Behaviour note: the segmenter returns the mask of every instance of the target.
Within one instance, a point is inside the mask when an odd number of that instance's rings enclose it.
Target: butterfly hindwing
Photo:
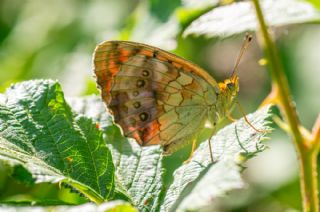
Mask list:
[[[198,67],[183,59],[157,48],[138,43],[122,41],[108,41],[99,45],[96,50],[94,57],[95,73],[97,77],[97,82],[100,87],[103,99],[114,116],[115,122],[121,126],[125,135],[129,137],[135,138],[140,145],[150,145],[161,144],[170,149],[170,144],[176,146],[181,144],[194,133],[203,123],[206,118],[206,96],[209,90],[216,86],[216,82],[202,70]]]

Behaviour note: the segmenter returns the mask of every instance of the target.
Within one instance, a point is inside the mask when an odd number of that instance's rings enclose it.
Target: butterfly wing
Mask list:
[[[154,47],[139,43],[123,41],[107,41],[97,46],[94,56],[94,69],[103,99],[110,111],[114,116],[114,121],[121,126],[125,136],[135,138],[140,145],[151,145],[160,144],[166,146],[168,151],[170,145],[177,146],[185,140],[189,140],[204,123],[207,118],[208,104],[213,104],[216,99],[216,94],[219,89],[215,80],[203,70],[197,66],[181,58],[170,53]]]

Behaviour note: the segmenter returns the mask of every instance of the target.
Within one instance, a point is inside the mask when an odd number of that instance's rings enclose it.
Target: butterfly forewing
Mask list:
[[[169,152],[171,150],[170,145],[175,147],[188,140],[204,123],[207,118],[207,97],[210,96],[211,102],[215,100],[215,93],[214,89],[218,89],[216,81],[203,70],[189,62],[177,56],[154,47],[138,43],[122,41],[108,41],[99,45],[96,49],[94,59],[95,73],[97,77],[97,82],[100,87],[103,99],[114,116],[115,122],[121,126],[125,135],[129,137],[135,138],[140,145],[148,145],[163,144]]]

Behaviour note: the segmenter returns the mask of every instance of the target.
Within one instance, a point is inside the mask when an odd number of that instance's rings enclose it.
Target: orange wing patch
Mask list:
[[[97,82],[103,91],[102,94],[105,101],[109,103],[111,98],[110,93],[113,80],[114,76],[119,72],[121,65],[127,61],[135,52],[134,50],[125,49],[121,48],[120,44],[116,42],[105,42],[105,43],[98,45],[95,51],[94,57],[94,61],[95,73],[97,77]]]

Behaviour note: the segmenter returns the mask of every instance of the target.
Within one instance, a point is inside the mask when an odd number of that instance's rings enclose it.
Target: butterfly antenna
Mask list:
[[[235,76],[236,71],[245,52],[249,45],[252,40],[252,35],[250,34],[246,34],[245,39],[243,43],[238,56],[234,67],[231,75],[231,78]]]

